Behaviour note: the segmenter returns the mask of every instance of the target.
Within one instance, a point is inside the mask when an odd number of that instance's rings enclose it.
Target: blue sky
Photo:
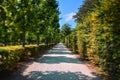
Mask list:
[[[59,4],[59,10],[61,14],[60,13],[60,18],[62,18],[59,23],[60,23],[60,27],[61,26],[66,23],[67,23],[71,25],[71,28],[75,28],[76,26],[76,24],[73,18],[71,17],[76,14],[77,11],[78,13],[78,8],[80,8],[80,7],[83,3],[84,0],[57,0]]]

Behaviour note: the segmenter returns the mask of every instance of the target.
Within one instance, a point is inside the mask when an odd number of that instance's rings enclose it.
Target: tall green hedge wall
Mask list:
[[[109,78],[112,80],[119,80],[120,78],[120,1],[118,0],[101,0],[101,4],[100,6],[96,6],[96,8],[94,8],[92,12],[90,12],[87,16],[82,19],[82,22],[77,23],[76,31],[77,41],[75,41],[77,45],[77,51],[82,55],[84,59],[85,58],[89,59],[92,63],[100,67],[101,71],[106,72],[108,75],[109,73]],[[71,39],[73,40],[75,38],[72,38],[68,39],[68,35],[65,39],[67,39],[69,40],[64,42],[70,45],[68,46],[73,46]],[[70,35],[72,35],[71,33]]]

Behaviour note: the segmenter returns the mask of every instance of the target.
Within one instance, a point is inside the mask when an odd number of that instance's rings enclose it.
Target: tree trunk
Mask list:
[[[7,28],[4,23],[4,46],[7,46]]]
[[[40,42],[39,41],[40,39],[38,34],[37,36],[37,40],[36,41],[38,46]]]
[[[21,43],[24,48],[25,46],[25,30],[21,35]]]
[[[7,46],[7,27],[5,25],[5,21],[4,19],[3,24],[4,35],[3,39],[4,38],[3,40],[4,46]]]
[[[16,39],[14,34],[12,37],[12,45],[14,45],[15,47],[16,43]]]
[[[7,34],[5,32],[4,39],[4,46],[7,46]]]

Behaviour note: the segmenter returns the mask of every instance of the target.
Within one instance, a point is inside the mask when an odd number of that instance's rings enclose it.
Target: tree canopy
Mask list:
[[[58,4],[56,0],[22,0],[3,0],[1,1],[0,2],[0,42],[1,46],[2,44],[6,45],[13,44],[23,44],[21,45],[25,46],[25,44],[36,43],[36,41],[39,46],[39,41],[43,41],[45,40],[46,38],[48,43],[53,42],[58,40],[56,36],[57,35],[59,35],[59,13]],[[44,40],[40,40],[43,39],[45,39]],[[44,34],[44,38],[43,36]]]
[[[63,25],[61,29],[62,38],[63,37],[64,37],[70,34],[71,32],[70,24],[67,24],[67,23]]]

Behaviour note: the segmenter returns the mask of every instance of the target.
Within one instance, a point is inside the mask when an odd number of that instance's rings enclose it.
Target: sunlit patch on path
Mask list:
[[[75,54],[71,55],[69,54],[46,54],[48,55],[43,55],[43,57],[62,57],[75,58],[80,58],[80,56]]]
[[[58,44],[48,51],[41,57],[36,59],[35,60],[30,62],[25,65],[27,67],[21,71],[22,72],[13,79],[15,80],[103,80],[94,72],[96,71],[93,71],[86,66],[80,59],[79,55],[75,54],[74,54],[67,48],[61,43]]]

